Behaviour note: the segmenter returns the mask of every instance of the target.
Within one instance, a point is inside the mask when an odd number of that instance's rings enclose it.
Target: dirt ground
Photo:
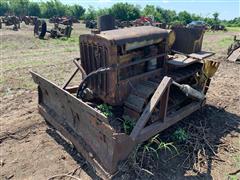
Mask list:
[[[30,75],[29,70],[34,70],[60,85],[62,85],[68,77],[70,72],[75,68],[72,59],[79,56],[78,39],[79,35],[90,32],[81,24],[74,24],[73,36],[67,40],[56,40],[58,39],[40,40],[33,37],[33,26],[22,25],[22,29],[16,32],[6,27],[0,30],[0,52],[1,58],[0,97],[0,179],[48,179],[55,175],[64,174],[72,174],[83,179],[98,179],[91,169],[87,162],[77,153],[72,145],[66,141],[45,123],[44,119],[38,114],[37,107],[37,95],[36,86],[33,82]],[[236,64],[225,61],[226,51],[228,46],[231,42],[234,34],[240,34],[239,29],[232,29],[227,32],[206,32],[204,39],[203,49],[213,51],[217,54],[212,58],[221,62],[219,69],[213,79],[208,94],[208,99],[206,107],[173,126],[160,134],[163,138],[168,136],[172,131],[178,127],[189,127],[189,124],[198,124],[204,122],[204,136],[208,137],[208,141],[209,147],[202,157],[201,164],[196,169],[196,163],[188,162],[188,153],[182,151],[181,146],[176,145],[179,151],[178,155],[172,153],[162,152],[158,161],[158,168],[153,170],[154,176],[150,176],[151,179],[212,179],[216,180],[229,179],[240,179],[240,174],[235,172],[240,170],[240,144],[239,135],[240,131],[239,127],[240,119],[240,64]],[[134,176],[130,168],[119,173],[115,179],[145,179],[135,175]]]

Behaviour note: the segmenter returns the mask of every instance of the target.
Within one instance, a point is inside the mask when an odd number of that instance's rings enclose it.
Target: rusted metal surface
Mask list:
[[[82,65],[87,74],[101,67],[113,67],[113,71],[99,75],[94,79],[90,80],[89,84],[94,93],[104,101],[112,105],[122,104],[130,90],[129,84],[125,82],[129,79],[134,83],[149,76],[157,75],[162,65],[165,61],[165,51],[168,32],[152,26],[146,27],[135,27],[127,29],[121,29],[108,31],[104,31],[99,34],[93,35],[81,35],[80,38],[81,59]],[[154,73],[148,75],[149,71],[144,69],[144,65],[150,62],[154,57],[157,62],[156,67],[151,70]],[[140,49],[146,47],[146,52]],[[126,60],[122,61],[123,57],[126,57]],[[163,45],[158,46],[159,42]],[[136,56],[137,53],[140,56]]]
[[[97,27],[99,31],[104,31],[111,30],[115,29],[115,20],[114,16],[110,15],[103,15],[98,17]]]
[[[36,84],[38,84],[39,104],[39,111],[45,118],[51,124],[75,145],[78,151],[107,179],[117,171],[119,163],[127,157],[137,144],[145,141],[202,107],[205,103],[205,94],[211,81],[211,77],[205,77],[203,84],[200,75],[203,75],[203,63],[197,58],[203,54],[192,54],[193,57],[186,56],[186,58],[193,58],[192,60],[180,65],[175,63],[173,58],[169,58],[169,51],[171,47],[168,44],[169,31],[164,30],[154,27],[135,27],[134,28],[104,31],[99,34],[80,35],[80,57],[74,61],[77,68],[70,77],[63,87],[61,88],[36,73],[32,72],[32,76]],[[127,133],[121,126],[122,122],[116,122],[120,119],[124,119],[124,116],[129,116],[136,124],[131,132]],[[113,117],[107,117],[97,108],[100,103],[105,103],[112,106],[114,109]],[[76,86],[68,87],[69,83],[77,73],[81,73],[83,79]],[[201,93],[201,98],[194,98],[178,87],[187,87],[196,94]],[[91,94],[91,98],[86,97],[87,92]],[[183,82],[188,84],[182,85]]]
[[[39,86],[38,90],[39,94],[39,101],[40,113],[54,126],[61,131],[63,127],[72,137],[73,135],[72,131],[76,134],[78,138],[74,141],[80,141],[82,143],[76,142],[77,146],[83,147],[77,149],[86,157],[88,156],[96,166],[99,162],[105,170],[112,174],[117,170],[117,162],[122,159],[126,158],[131,149],[134,147],[134,143],[129,136],[125,135],[121,133],[119,134],[115,133],[114,129],[110,127],[106,117],[82,101],[61,88],[50,82],[44,78],[37,74],[32,72],[32,76],[34,80]],[[62,127],[61,129],[57,128],[59,124]],[[83,153],[82,149],[86,149],[83,151],[87,153]],[[94,162],[97,161],[98,163]]]
[[[168,33],[166,30],[158,28],[151,26],[145,26],[141,27],[136,27],[120,29],[110,31],[100,32],[102,33],[98,36],[104,38],[109,41],[115,41],[113,42],[117,45],[122,45],[127,43],[138,42],[146,41],[151,40],[159,39],[163,39],[168,37]]]
[[[201,51],[202,46],[202,42],[204,33],[204,29],[198,28],[177,27],[174,27],[171,29],[175,32],[176,36],[176,39],[174,44],[173,45],[172,49],[180,52],[188,54],[197,52]]]
[[[165,77],[164,78],[159,85],[157,89],[154,93],[151,99],[145,108],[141,116],[137,122],[137,123],[132,131],[130,135],[135,142],[139,134],[144,127],[148,121],[154,109],[158,102],[159,102],[160,98],[162,98],[165,91],[168,91],[168,88],[170,88],[171,80],[171,78]],[[161,109],[164,111],[166,110],[166,106],[165,109]],[[154,135],[153,133],[152,137]],[[165,101],[164,103],[166,103]],[[163,118],[165,118],[164,116]]]
[[[238,39],[236,35],[235,35],[233,39],[233,43],[228,47],[228,50],[227,55],[228,55],[227,59],[232,62],[238,62],[239,64],[240,60],[240,39]]]
[[[236,49],[228,56],[228,60],[232,62],[236,62],[240,63],[240,47]]]

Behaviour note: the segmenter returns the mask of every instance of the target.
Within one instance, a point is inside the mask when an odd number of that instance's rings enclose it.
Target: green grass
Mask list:
[[[237,175],[229,175],[228,178],[228,180],[239,180]]]
[[[239,168],[240,170],[240,154],[239,154],[233,159],[235,160],[235,164],[236,168]]]
[[[218,46],[222,48],[226,48],[233,42],[233,38],[231,37],[228,37],[224,38],[218,41],[217,44]]]
[[[60,45],[76,45],[78,46],[79,41],[79,37],[75,35],[73,36],[72,36],[69,38],[64,37],[57,39],[50,39],[48,40],[53,41],[53,44]]]
[[[9,49],[16,49],[18,46],[16,44],[10,43],[6,43],[8,44],[4,44],[1,46],[2,50]]]
[[[4,69],[7,70],[15,70],[21,68],[30,68],[35,67],[41,65],[48,65],[49,63],[49,62],[45,60],[39,61],[41,60],[37,61],[34,61],[36,62],[31,61],[27,60],[29,61],[22,61],[20,65],[16,63],[8,64],[7,67],[6,65]]]
[[[227,30],[231,32],[240,32],[240,27],[227,27]]]
[[[206,31],[205,34],[207,35],[220,34],[225,34],[227,32],[223,31]]]

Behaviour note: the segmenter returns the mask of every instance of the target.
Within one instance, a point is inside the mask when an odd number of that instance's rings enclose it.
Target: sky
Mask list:
[[[153,5],[164,8],[165,9],[175,10],[177,12],[183,11],[185,10],[191,13],[196,13],[194,14],[200,15],[204,17],[212,17],[212,13],[216,12],[220,13],[219,18],[228,20],[232,19],[236,17],[240,17],[240,0],[60,0],[62,3],[67,4],[78,4],[84,7],[85,8],[89,8],[87,7],[92,6],[97,9],[100,8],[111,7],[114,3],[121,2],[125,2],[137,5],[140,5],[141,8],[143,8],[147,5]],[[45,0],[34,0],[37,1],[47,1]]]

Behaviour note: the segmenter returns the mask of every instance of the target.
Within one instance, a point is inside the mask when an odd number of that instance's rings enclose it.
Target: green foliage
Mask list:
[[[162,141],[159,137],[159,134],[157,134],[157,135],[150,139],[146,145],[144,145],[144,147],[148,152],[149,150],[154,152],[156,155],[156,151],[157,152],[160,150],[167,150],[171,152],[172,152],[172,148],[173,149],[178,153],[178,151],[176,147],[174,146],[172,142],[167,143]]]
[[[142,12],[142,15],[145,16],[153,15],[154,17],[156,14],[156,10],[154,6],[152,5],[146,5]]]
[[[125,3],[118,3],[114,4],[109,10],[110,15],[111,14],[117,19],[125,21],[128,20],[134,20],[140,17],[140,9],[137,7],[131,4]]]
[[[113,107],[106,105],[108,104],[100,104],[102,105],[98,105],[97,108],[107,117],[113,117],[112,108]]]
[[[94,8],[93,6],[89,6],[89,7],[87,11],[84,16],[84,19],[87,20],[96,20],[97,16],[97,12]]]
[[[157,7],[156,10],[158,12],[157,17],[156,19],[161,22],[163,22],[169,24],[175,20],[177,20],[177,16],[176,12],[171,10],[167,10],[162,8]]]
[[[216,13],[213,13],[213,18],[216,23],[218,20],[219,13],[218,12],[214,12]]]
[[[123,116],[124,121],[123,124],[124,131],[126,134],[130,134],[134,127],[136,123],[135,121],[128,116]]]
[[[180,128],[176,130],[173,134],[174,135],[172,135],[174,140],[181,143],[182,142],[184,142],[189,138],[187,133],[184,129]]]
[[[97,12],[97,16],[100,16],[109,14],[109,9],[107,8],[102,8],[104,9],[99,9]]]
[[[62,4],[59,0],[52,0],[50,1],[45,2],[47,3],[42,2],[41,5],[42,17],[44,17],[49,18],[55,16],[64,16],[66,14],[67,10],[67,6]]]
[[[19,16],[28,15],[28,12],[29,0],[11,0],[10,2],[9,0],[10,7],[12,12],[14,12],[14,14]]]
[[[10,11],[10,7],[7,1],[5,0],[0,0],[0,16],[2,16],[6,14]]]
[[[174,26],[180,25],[184,25],[181,21],[177,20],[174,21],[170,23],[170,24]]]
[[[178,152],[177,148],[174,146],[172,142],[167,143],[162,141],[159,137],[159,134],[157,134],[157,135],[150,139],[148,143],[144,146],[145,148],[148,147],[152,146],[156,151],[163,150],[167,150],[171,152],[172,152],[172,148],[173,149],[177,152]]]
[[[234,18],[233,20],[227,21],[226,20],[222,21],[222,24],[226,25],[224,26],[233,27],[240,27],[240,17],[236,17],[238,18]]]
[[[28,8],[28,15],[33,16],[40,16],[41,15],[41,11],[39,3],[34,2],[30,2]]]
[[[192,19],[191,14],[187,13],[189,12],[183,11],[181,12],[179,12],[178,16],[178,20],[184,24],[185,24],[185,25],[190,23],[191,21],[192,23]]]
[[[85,10],[82,6],[78,5],[74,5],[70,7],[71,15],[79,19],[84,15],[85,11]]]

